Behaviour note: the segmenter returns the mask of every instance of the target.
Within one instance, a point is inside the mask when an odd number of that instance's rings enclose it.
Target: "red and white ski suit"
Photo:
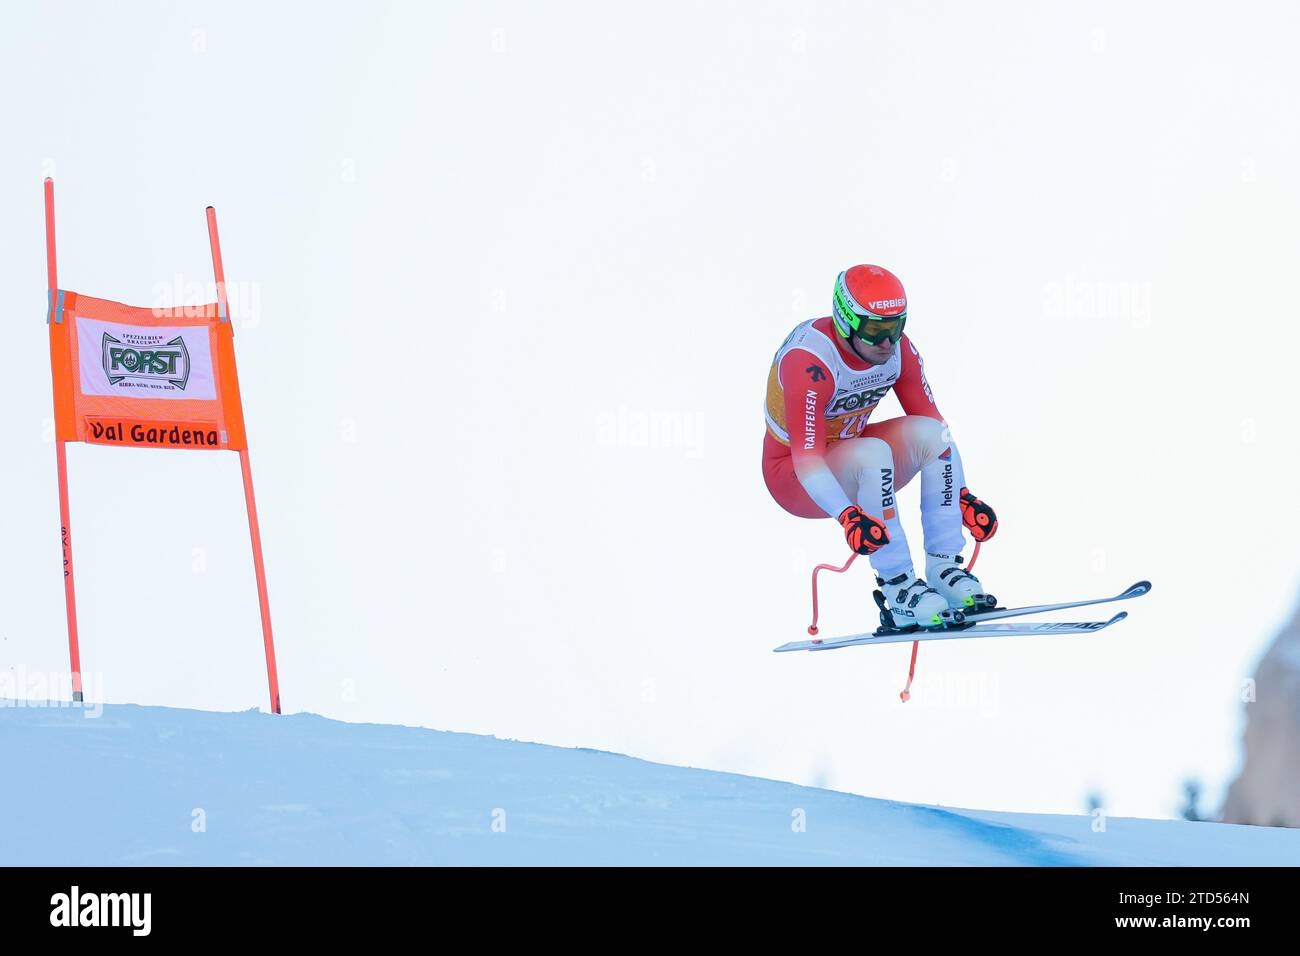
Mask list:
[[[836,517],[852,504],[885,523],[891,542],[870,556],[871,565],[885,579],[912,567],[910,552],[897,514],[896,493],[920,473],[922,522],[925,551],[950,555],[960,553],[964,540],[959,492],[965,485],[960,457],[926,379],[921,356],[907,335],[903,335],[887,362],[872,366],[853,353],[827,317],[804,322],[794,329],[777,352],[768,376],[763,464],[764,480],[774,499],[789,513],[806,518]],[[906,414],[873,424],[869,420],[875,408],[892,389]]]

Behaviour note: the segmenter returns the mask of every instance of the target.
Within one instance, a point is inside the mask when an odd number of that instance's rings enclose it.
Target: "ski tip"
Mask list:
[[[1142,580],[1130,586],[1124,593],[1124,597],[1135,597],[1144,595],[1150,591],[1152,587],[1151,581],[1146,580]]]
[[[1119,611],[1108,621],[1106,622],[1106,626],[1109,626],[1127,618],[1129,612],[1125,611]]]

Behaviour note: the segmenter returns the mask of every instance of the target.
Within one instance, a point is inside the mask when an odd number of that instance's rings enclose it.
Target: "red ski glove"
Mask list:
[[[998,526],[996,514],[991,507],[971,494],[964,486],[960,491],[960,499],[963,523],[977,542],[986,541],[994,535]]]
[[[840,514],[838,519],[844,530],[849,547],[858,554],[868,555],[889,543],[889,535],[883,523],[865,513],[858,506],[849,506]]]

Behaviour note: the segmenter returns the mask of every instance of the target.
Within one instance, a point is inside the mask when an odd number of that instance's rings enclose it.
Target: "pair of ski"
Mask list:
[[[1140,581],[1114,596],[1096,599],[1012,608],[1001,608],[965,614],[963,622],[931,629],[899,629],[883,627],[872,633],[832,638],[794,641],[775,648],[776,652],[829,650],[858,645],[1019,635],[1051,636],[1056,635],[1095,633],[1127,617],[1127,612],[1121,611],[1106,621],[1074,622],[990,623],[1001,619],[1128,600],[1144,595],[1152,589],[1150,581]]]

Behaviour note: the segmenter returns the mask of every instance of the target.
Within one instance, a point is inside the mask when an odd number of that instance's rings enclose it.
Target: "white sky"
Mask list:
[[[66,671],[45,305],[41,177],[55,175],[62,287],[140,305],[211,276],[202,207],[216,204],[237,319],[237,343],[286,709],[582,746],[907,800],[1003,810],[1078,812],[1094,789],[1115,814],[1169,816],[1187,774],[1207,780],[1213,802],[1238,761],[1242,682],[1296,600],[1295,422],[1297,151],[1297,11],[1285,3],[1254,5],[1231,23],[1211,4],[1036,4],[770,3],[470,4],[11,4],[0,46],[7,133],[0,157],[0,279],[8,307],[0,566],[5,592],[0,664],[15,677]],[[761,401],[770,356],[795,322],[826,313],[834,273],[853,261],[878,261],[902,275],[911,296],[910,329],[963,454],[970,486],[997,509],[1003,527],[977,569],[1006,604],[1109,593],[1146,576],[1156,588],[1105,636],[923,646],[915,701],[899,704],[909,645],[791,657],[769,649],[803,634],[810,563],[843,556],[838,527],[787,517],[760,481]],[[69,454],[83,662],[107,700],[219,709],[266,706],[261,640],[236,456],[72,446]],[[826,634],[874,627],[866,568],[824,589]]]

